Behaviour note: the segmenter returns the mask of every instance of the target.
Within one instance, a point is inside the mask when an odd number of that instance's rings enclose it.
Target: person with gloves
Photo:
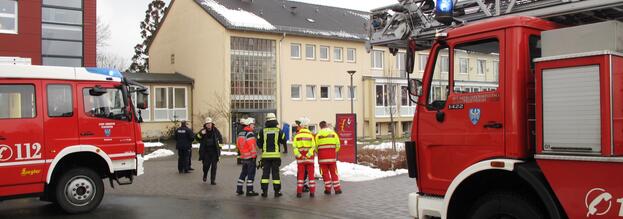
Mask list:
[[[316,149],[316,145],[314,137],[312,133],[308,128],[310,120],[306,118],[299,119],[301,129],[297,133],[294,138],[293,145],[293,152],[296,158],[297,162],[297,196],[298,198],[302,197],[303,187],[305,180],[305,171],[307,170],[309,181],[310,193],[310,197],[314,197],[315,193],[314,164],[315,163],[314,158]]]
[[[203,182],[207,182],[207,175],[210,170],[210,181],[212,185],[216,185],[215,180],[216,175],[217,171],[217,164],[219,160],[221,149],[220,144],[223,143],[223,139],[221,133],[215,126],[212,119],[208,117],[205,121],[203,129],[196,134],[195,139],[200,143],[199,152],[199,159],[203,164]]]

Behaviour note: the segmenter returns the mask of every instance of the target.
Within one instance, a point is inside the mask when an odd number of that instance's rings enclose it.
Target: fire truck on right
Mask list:
[[[409,213],[414,218],[516,218],[520,219],[547,218],[623,218],[623,22],[623,2],[606,0],[562,1],[497,1],[435,1],[403,0],[398,4],[373,11],[370,21],[370,46],[388,46],[392,53],[406,50],[409,93],[418,106],[414,116],[411,138],[406,144],[407,161],[409,176],[416,179],[418,192],[409,194]],[[411,78],[416,52],[428,49],[428,60],[421,80]]]

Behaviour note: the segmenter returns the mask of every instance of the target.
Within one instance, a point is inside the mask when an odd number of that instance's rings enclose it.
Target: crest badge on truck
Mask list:
[[[472,108],[467,112],[469,113],[469,117],[472,124],[475,125],[479,122],[481,113],[481,110],[478,108]]]
[[[104,129],[104,133],[106,137],[110,137],[111,135],[111,129]]]

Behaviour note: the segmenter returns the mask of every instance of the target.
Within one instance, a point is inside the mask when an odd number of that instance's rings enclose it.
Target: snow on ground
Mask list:
[[[170,150],[166,149],[159,149],[147,155],[145,155],[144,160],[146,161],[151,159],[158,158],[166,157],[174,155],[174,152]]]
[[[159,142],[147,142],[145,144],[144,142],[144,146],[147,148],[154,147],[163,147],[164,145],[163,143]]]
[[[237,152],[233,151],[221,151],[221,156],[237,156]]]
[[[258,29],[269,30],[275,30],[276,28],[270,23],[264,19],[252,13],[239,9],[237,10],[229,9],[213,0],[202,0],[201,4],[211,9],[222,16],[232,25],[238,27],[242,27]]]
[[[380,150],[389,150],[393,149],[392,143],[390,142],[383,142],[383,143],[371,145],[367,145],[363,147],[363,149]],[[396,142],[396,147],[397,151],[404,151],[405,147],[404,142]]]
[[[383,171],[379,169],[373,168],[366,166],[338,161],[337,164],[339,177],[341,181],[356,182],[367,181],[372,180],[404,174],[408,172],[406,169],[400,169],[393,171]],[[297,162],[293,160],[293,162],[289,164],[281,169],[284,175],[291,175],[296,176],[297,170]],[[315,177],[319,179],[321,178],[319,167],[316,157],[315,168]]]
[[[221,144],[221,149],[226,150],[235,150],[236,148],[236,146],[231,144],[223,144],[222,146]],[[194,143],[196,144],[192,144],[192,148],[196,148],[195,149],[200,147],[200,144],[198,143]]]

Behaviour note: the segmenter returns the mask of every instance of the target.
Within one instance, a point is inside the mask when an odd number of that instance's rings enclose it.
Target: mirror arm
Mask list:
[[[427,105],[419,103],[419,102],[413,99],[413,95],[409,92],[407,92],[409,97],[409,99],[412,103],[416,103],[415,104],[423,107],[427,107]],[[405,74],[407,75],[407,84],[408,88],[407,86],[408,91],[412,90],[411,89],[411,85],[410,81],[411,81],[409,74],[410,75],[409,73]]]

